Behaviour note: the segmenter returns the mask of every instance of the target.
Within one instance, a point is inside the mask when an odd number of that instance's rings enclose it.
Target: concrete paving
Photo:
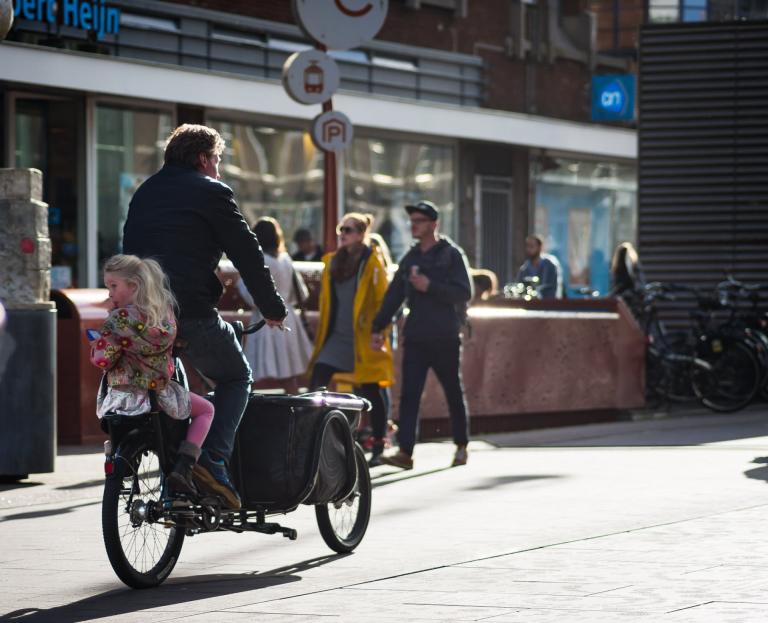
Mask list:
[[[418,445],[415,470],[401,473],[386,467],[374,468],[374,507],[370,528],[361,546],[350,556],[333,555],[319,538],[312,509],[303,508],[280,521],[299,530],[298,542],[262,535],[210,534],[188,538],[172,576],[161,588],[137,592],[124,587],[114,575],[104,553],[100,529],[101,454],[94,449],[61,451],[55,474],[35,475],[20,486],[0,485],[0,621],[48,622],[103,621],[346,621],[598,621],[764,621],[768,616],[768,542],[763,535],[768,515],[768,409],[760,408],[729,416],[690,413],[677,417],[488,436],[473,442],[468,466],[449,469],[453,446],[444,442]]]

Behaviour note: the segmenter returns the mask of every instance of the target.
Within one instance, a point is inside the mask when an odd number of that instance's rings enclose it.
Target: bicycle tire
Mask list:
[[[357,482],[355,488],[349,497],[339,503],[319,504],[315,506],[316,517],[320,533],[326,544],[334,551],[340,553],[347,553],[353,551],[361,542],[366,532],[370,517],[372,492],[369,469],[362,449],[356,442],[355,447],[355,456],[357,471]]]
[[[749,346],[739,341],[726,341],[721,353],[710,353],[701,357],[709,367],[705,370],[703,366],[695,365],[692,377],[694,390],[703,405],[716,412],[733,412],[743,408],[752,401],[759,390],[762,378],[759,362]]]
[[[185,536],[184,530],[177,527],[166,527],[149,520],[140,520],[142,505],[145,513],[151,504],[160,503],[163,480],[158,458],[150,443],[145,441],[116,454],[113,474],[106,480],[102,505],[102,531],[107,555],[114,572],[127,586],[138,589],[157,587],[169,576],[176,564]]]

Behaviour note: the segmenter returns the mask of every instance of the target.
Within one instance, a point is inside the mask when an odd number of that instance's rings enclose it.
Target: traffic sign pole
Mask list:
[[[337,242],[337,236],[336,231],[338,215],[337,161],[336,153],[329,150],[324,150],[324,193],[323,216],[324,229],[323,234],[324,250],[328,252],[336,250]],[[332,100],[330,99],[322,104],[323,112],[328,112],[333,110]]]
[[[313,40],[320,55],[314,52],[300,52],[289,57],[283,67],[283,83],[288,94],[299,103],[310,104],[321,101],[323,113],[315,118],[312,125],[312,140],[317,148],[323,151],[324,165],[323,241],[326,251],[334,251],[337,245],[336,231],[340,203],[337,151],[342,151],[351,145],[354,132],[350,119],[342,113],[333,111],[332,94],[339,85],[339,72],[334,61],[325,54],[329,49],[342,50],[364,46],[378,33],[386,18],[389,0],[371,0],[362,6],[349,6],[348,0],[292,0],[292,8],[298,24],[309,38]]]

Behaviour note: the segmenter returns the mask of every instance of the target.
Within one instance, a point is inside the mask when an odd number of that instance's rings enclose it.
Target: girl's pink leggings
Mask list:
[[[186,440],[196,446],[201,447],[209,431],[214,414],[214,406],[211,402],[200,396],[190,391],[191,411],[191,422],[187,431]]]

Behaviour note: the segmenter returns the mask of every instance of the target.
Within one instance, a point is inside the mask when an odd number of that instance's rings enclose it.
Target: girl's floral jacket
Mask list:
[[[92,343],[90,363],[106,371],[108,386],[132,386],[147,390],[160,390],[165,388],[174,370],[171,353],[177,330],[172,314],[158,327],[146,327],[144,315],[136,308],[131,306],[113,310],[105,321],[99,338]]]

